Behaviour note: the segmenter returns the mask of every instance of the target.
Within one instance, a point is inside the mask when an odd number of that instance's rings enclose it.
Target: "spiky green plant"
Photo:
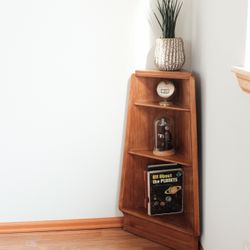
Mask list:
[[[154,15],[161,29],[162,33],[162,38],[174,38],[175,36],[175,29],[178,16],[182,7],[183,2],[179,2],[179,0],[157,0],[157,8],[159,12],[160,16],[160,19],[154,11]]]

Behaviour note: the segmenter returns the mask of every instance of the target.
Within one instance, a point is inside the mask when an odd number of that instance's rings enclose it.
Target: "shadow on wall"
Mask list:
[[[202,108],[201,89],[201,81],[200,74],[196,72],[193,72],[195,78],[196,84],[196,99],[197,119],[197,125],[198,145],[198,149],[199,175],[199,186],[200,214],[200,228],[201,234],[202,236],[203,228],[203,187],[204,187],[203,183],[204,181],[203,176],[202,157],[202,151],[203,153],[202,146],[202,126],[203,128],[202,119]]]

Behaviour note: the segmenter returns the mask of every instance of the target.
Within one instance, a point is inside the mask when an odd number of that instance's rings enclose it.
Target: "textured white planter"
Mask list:
[[[180,70],[182,67],[185,61],[184,45],[183,42],[182,38],[158,38],[160,39],[156,39],[155,55],[154,60],[154,61],[159,70],[171,71]]]

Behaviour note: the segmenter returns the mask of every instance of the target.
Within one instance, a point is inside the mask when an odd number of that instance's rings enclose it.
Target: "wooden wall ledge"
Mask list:
[[[250,70],[246,69],[247,68],[233,66],[232,69],[232,70],[235,74],[238,80],[240,86],[242,90],[250,94]]]

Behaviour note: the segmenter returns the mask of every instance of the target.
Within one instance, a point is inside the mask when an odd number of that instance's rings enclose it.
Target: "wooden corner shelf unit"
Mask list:
[[[197,140],[196,115],[195,86],[195,82],[191,73],[182,71],[178,72],[154,71],[137,71],[132,75],[131,80],[127,119],[126,136],[124,148],[121,185],[119,207],[124,214],[124,221],[123,228],[127,231],[157,242],[176,250],[197,250],[200,232],[199,221],[198,169]],[[154,164],[164,163],[167,162],[175,162],[182,166],[184,173],[184,209],[183,213],[179,214],[155,216],[149,216],[144,206],[145,188],[144,172],[147,165]],[[158,156],[153,154],[154,140],[154,121],[163,116],[168,117],[169,115],[173,119],[175,132],[174,136],[175,154],[167,157],[163,156]],[[161,99],[156,92],[156,87],[159,82],[164,79],[173,81],[175,85],[176,91],[173,102],[174,104],[170,106],[159,106]]]

